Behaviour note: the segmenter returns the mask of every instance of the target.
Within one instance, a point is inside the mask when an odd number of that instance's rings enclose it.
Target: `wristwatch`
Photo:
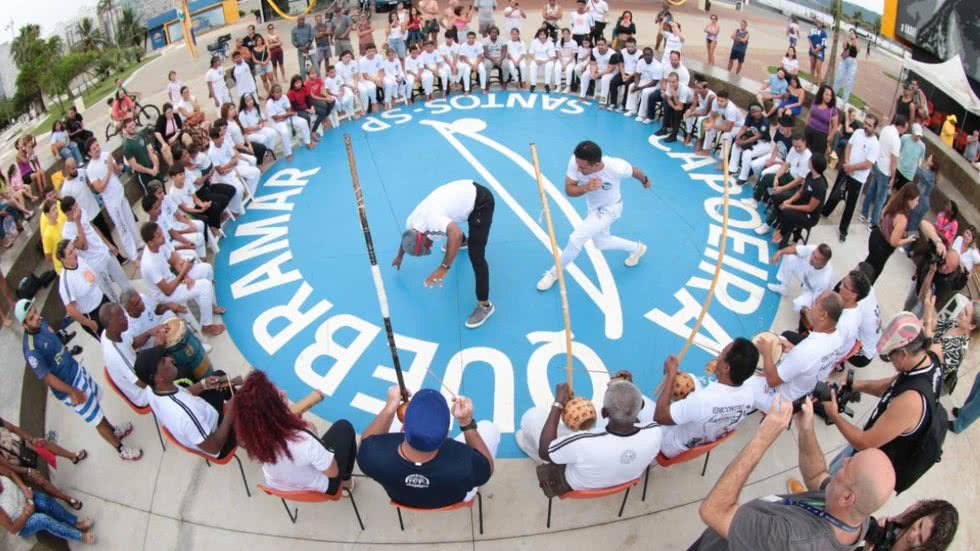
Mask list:
[[[461,431],[464,432],[469,430],[473,430],[477,428],[477,423],[473,420],[472,419],[469,423],[460,427]]]

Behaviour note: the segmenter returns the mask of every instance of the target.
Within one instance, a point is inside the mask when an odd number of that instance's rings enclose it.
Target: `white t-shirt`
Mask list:
[[[358,69],[358,63],[352,60],[349,62],[339,62],[336,66],[337,75],[343,80],[344,84],[349,85],[354,84],[355,76],[359,76]]]
[[[678,101],[684,104],[690,104],[694,98],[694,91],[689,87],[683,84],[679,84],[677,90],[676,94]],[[668,86],[663,93],[663,95],[668,97],[675,96],[669,85]]]
[[[631,75],[636,72],[639,61],[642,57],[642,52],[638,49],[631,53],[625,48],[620,51],[623,61],[623,67],[624,71],[627,75]]]
[[[607,48],[605,53],[600,53],[598,47],[592,49],[592,58],[596,61],[598,72],[601,74],[605,72],[608,68],[612,57],[616,52],[611,48]]]
[[[663,66],[659,60],[653,59],[649,63],[641,57],[637,62],[636,71],[639,73],[641,81],[658,81],[662,79],[663,75]]]
[[[69,196],[73,197],[83,212],[82,218],[87,221],[94,219],[100,213],[101,209],[91,189],[88,185],[86,171],[79,169],[78,174],[75,178],[65,179],[60,189],[59,197],[63,198]]]
[[[400,60],[396,57],[393,61],[386,58],[382,63],[382,67],[385,72],[386,79],[388,77],[398,79],[399,77],[404,78],[404,71]]]
[[[151,391],[146,393],[149,404],[159,421],[175,438],[179,443],[188,448],[194,449],[216,458],[216,454],[210,454],[200,449],[199,445],[211,435],[217,428],[219,415],[217,411],[202,398],[191,394],[179,385],[174,393],[161,395]]]
[[[358,62],[358,69],[362,76],[366,74],[367,76],[374,77],[382,70],[382,59],[377,54],[373,58],[369,58],[365,55],[360,58]]]
[[[842,312],[841,316],[837,323],[836,328],[842,339],[842,343],[838,350],[837,361],[844,359],[851,350],[858,339],[860,334],[861,314],[860,303],[852,308],[845,308]]]
[[[274,489],[286,491],[308,491],[326,492],[329,487],[329,478],[322,472],[329,468],[334,459],[334,454],[328,451],[320,441],[311,434],[305,431],[298,431],[297,436],[297,441],[287,440],[287,446],[291,459],[284,454],[278,456],[275,464],[263,464],[262,468],[267,484]]]
[[[121,181],[116,173],[109,174],[109,168],[110,152],[103,150],[101,154],[98,158],[90,160],[86,166],[86,171],[89,181],[105,181],[108,175],[108,182],[100,194],[105,204],[112,205],[117,204],[125,200],[125,193]]]
[[[675,424],[663,426],[663,439],[660,451],[669,458],[675,456],[688,449],[715,441],[733,431],[743,418],[753,411],[753,390],[748,386],[729,386],[715,381],[683,398],[670,404],[670,415]]]
[[[799,59],[793,58],[784,57],[782,60],[782,66],[788,74],[796,74],[799,72],[800,64]]]
[[[155,253],[151,251],[149,247],[145,247],[141,257],[140,268],[141,276],[149,285],[151,295],[157,300],[164,300],[166,296],[160,288],[159,285],[161,281],[174,279],[175,275],[172,272],[169,263],[169,258],[165,254],[165,250],[162,246],[159,251]],[[166,236],[167,232],[161,228]]]
[[[172,184],[167,196],[169,198],[176,204],[184,207],[188,209],[192,209],[196,206],[193,199],[194,193],[190,185],[186,184],[186,178],[183,187],[178,187]]]
[[[437,66],[442,62],[441,54],[438,50],[434,50],[430,52],[423,50],[419,56],[419,58],[424,66],[430,68]]]
[[[660,450],[662,435],[662,428],[654,423],[637,427],[639,431],[629,436],[612,434],[604,430],[592,432],[579,432],[554,440],[547,450],[552,463],[566,465],[565,478],[571,488],[577,490],[606,488],[639,478],[647,467],[653,462]]]
[[[161,315],[156,314],[156,310],[158,303],[155,299],[145,293],[139,293],[144,306],[144,310],[138,318],[131,317],[128,312],[126,314],[128,322],[128,329],[122,334],[122,338],[131,344],[136,337],[143,334],[151,329],[156,327],[170,319],[176,317],[172,311],[167,310]],[[147,340],[140,350],[146,349],[153,346],[153,340]]]
[[[809,293],[815,298],[826,290],[831,289],[833,282],[833,270],[832,263],[828,260],[824,267],[817,269],[809,262],[817,250],[818,245],[796,245],[796,255],[804,261],[803,271],[799,274],[799,280],[804,292]]]
[[[588,209],[595,210],[614,205],[622,200],[620,189],[621,179],[632,177],[632,165],[623,159],[606,156],[602,157],[603,168],[599,171],[588,175],[582,173],[576,165],[574,155],[571,155],[566,171],[566,177],[574,181],[581,186],[587,185],[590,180],[594,178],[601,180],[603,186],[599,189],[585,193]]]
[[[801,397],[813,390],[822,373],[828,374],[837,360],[842,339],[839,333],[823,333],[814,331],[782,357],[776,367],[778,375],[785,382],[774,389],[769,390],[769,395],[778,394],[791,401]]]
[[[608,4],[605,0],[590,0],[588,3],[589,14],[592,18],[594,22],[606,22],[609,9]]]
[[[799,178],[805,178],[809,171],[809,162],[812,155],[811,151],[807,147],[801,154],[795,147],[791,147],[786,157],[785,161],[789,166],[789,173],[794,179]]]
[[[465,42],[459,46],[459,54],[466,57],[466,58],[470,64],[476,63],[478,58],[483,55],[484,51],[483,45],[478,42],[471,44]]]
[[[125,333],[121,335],[122,342],[115,342],[109,339],[104,331],[100,339],[104,362],[110,377],[117,388],[136,406],[144,407],[149,403],[146,394],[146,388],[138,385],[139,380],[134,371],[136,353],[132,347],[132,339]]]
[[[519,32],[523,21],[522,13],[524,13],[518,8],[513,9],[509,7],[504,9],[505,21],[503,32],[510,34],[510,30],[517,29]]]
[[[178,80],[173,81],[168,81],[168,90],[170,101],[175,106],[181,103],[182,99],[181,97],[180,90],[184,85]]]
[[[443,64],[456,63],[460,51],[459,44],[454,42],[452,45],[445,44],[439,47],[437,51],[438,51],[440,57],[439,62]]]
[[[681,41],[680,36],[670,31],[663,31],[663,36],[665,41],[664,52],[664,56],[669,58],[669,53],[675,51],[680,52],[683,47],[683,41]]]
[[[254,94],[257,92],[256,84],[250,68],[248,64],[243,61],[242,62],[235,64],[233,68],[233,77],[236,83],[236,87],[241,95]]]
[[[957,236],[953,242],[952,248],[960,252],[960,264],[967,272],[971,272],[973,270],[974,266],[980,263],[980,252],[976,247],[971,245],[971,247],[965,251],[962,251],[963,241],[963,236]]]
[[[291,104],[285,94],[282,94],[277,100],[270,96],[267,100],[265,114],[266,118],[271,121],[273,116],[278,116],[288,113],[291,108]],[[214,159],[212,155],[212,150],[219,149],[214,147],[213,142],[209,148],[208,155],[214,163]],[[215,163],[216,164],[225,164],[231,160],[229,158],[222,163]]]
[[[669,59],[662,62],[662,72],[664,79],[671,74],[669,73],[676,72],[678,75],[678,82],[681,84],[690,85],[690,72],[682,63],[675,67],[669,63]]]
[[[423,233],[432,240],[446,239],[448,224],[454,222],[459,225],[466,221],[473,210],[476,198],[476,186],[470,180],[460,180],[439,186],[419,203],[407,219],[406,227]]]
[[[239,111],[239,120],[245,128],[255,128],[259,126],[263,119],[262,113],[257,109],[245,110]]]
[[[212,68],[207,71],[206,76],[206,80],[211,83],[213,92],[215,97],[230,96],[225,79],[225,71],[220,68]]]
[[[523,42],[519,40],[515,41],[507,41],[507,57],[516,62],[520,62],[527,52],[526,47]]]
[[[535,38],[531,43],[529,52],[536,61],[548,61],[556,58],[556,50],[553,42],[546,38],[543,43],[540,39]]]
[[[730,99],[725,106],[722,108],[717,97],[712,104],[711,111],[713,113],[719,114],[723,120],[733,122],[737,127],[740,117],[740,113],[738,107]]]
[[[104,296],[103,292],[98,284],[98,274],[79,256],[77,266],[74,270],[64,266],[59,278],[59,294],[64,306],[74,303],[81,314],[89,314],[98,308]]]
[[[862,343],[862,355],[868,358],[874,358],[877,353],[876,348],[880,338],[881,330],[880,310],[878,302],[872,288],[871,292],[863,299],[858,304],[861,316],[858,333],[858,337]]]
[[[87,215],[83,209],[80,219],[81,224],[87,244],[86,250],[78,249],[78,257],[97,269],[103,266],[106,266],[111,257],[109,249],[105,243],[88,220]],[[78,237],[78,233],[76,223],[71,221],[66,221],[62,230],[62,238],[74,241]]]
[[[344,79],[337,74],[332,78],[327,76],[323,77],[324,88],[329,91],[332,96],[341,97],[344,95]],[[406,60],[406,70],[415,70],[410,68],[412,63],[413,58],[409,57]]]
[[[590,12],[580,13],[576,10],[571,12],[571,33],[574,35],[585,35],[589,34],[593,25],[593,19]]]
[[[232,147],[232,148],[243,145],[245,144],[244,134],[238,123],[233,119],[227,120],[226,131],[225,147]]]
[[[851,139],[847,141],[847,146],[851,148],[851,153],[847,158],[847,164],[851,165],[861,163],[870,160],[873,164],[878,157],[878,152],[881,148],[877,137],[873,134],[869,135],[865,133],[863,128],[859,128],[851,135]],[[857,170],[851,173],[851,177],[863,184],[868,178],[868,176],[871,172],[871,168],[869,167],[862,170]],[[901,145],[901,140],[895,142]]]
[[[893,125],[888,125],[880,130],[878,141],[879,147],[876,162],[879,171],[886,175],[890,174],[892,166],[892,161],[891,156],[893,155],[897,158],[900,153],[901,145],[901,139],[896,127]]]

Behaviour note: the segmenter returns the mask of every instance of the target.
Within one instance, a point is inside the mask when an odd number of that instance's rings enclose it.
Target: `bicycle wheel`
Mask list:
[[[137,125],[146,127],[154,125],[160,116],[160,111],[158,107],[154,105],[141,105],[137,114]]]

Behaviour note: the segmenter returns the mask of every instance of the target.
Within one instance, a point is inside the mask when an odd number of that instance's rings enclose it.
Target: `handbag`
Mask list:
[[[12,457],[16,457],[20,465],[20,466],[31,469],[36,469],[38,465],[38,453],[33,449],[24,440],[19,440],[16,450],[9,449],[5,446],[0,446],[2,450]]]
[[[550,498],[557,497],[573,490],[567,482],[564,476],[566,465],[560,464],[544,463],[536,467],[536,472],[540,487],[546,497]]]

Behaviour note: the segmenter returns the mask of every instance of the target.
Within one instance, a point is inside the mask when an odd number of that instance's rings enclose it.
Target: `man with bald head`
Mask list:
[[[968,279],[968,272],[960,266],[960,252],[953,247],[947,248],[933,225],[927,221],[922,221],[919,228],[923,238],[930,242],[929,254],[915,256],[916,273],[904,304],[904,310],[909,311],[921,316],[926,291],[932,292],[936,299],[936,307],[941,308],[958,292],[966,286]],[[935,257],[942,257],[942,262],[934,261]]]
[[[792,404],[777,395],[768,414],[751,440],[727,468],[700,506],[699,515],[709,527],[688,551],[719,551],[739,549],[792,551],[814,549],[840,551],[855,549],[864,539],[869,525],[869,517],[889,499],[895,486],[896,477],[887,456],[878,449],[868,449],[851,456],[835,474],[830,475],[815,436],[813,406],[808,398],[797,416],[799,460],[799,467],[806,484],[807,491],[788,495],[771,495],[739,505],[738,500],[742,488],[767,449],[783,434],[792,416]]]
[[[837,351],[844,341],[836,327],[843,310],[843,300],[835,291],[825,291],[817,297],[807,315],[814,328],[805,337],[789,331],[783,333],[780,339],[784,354],[776,361],[771,347],[765,346],[760,350],[763,372],[752,377],[745,384],[753,388],[755,407],[763,412],[768,410],[775,396],[779,395],[791,402],[811,392],[819,380],[823,380],[829,375],[838,356]]]

